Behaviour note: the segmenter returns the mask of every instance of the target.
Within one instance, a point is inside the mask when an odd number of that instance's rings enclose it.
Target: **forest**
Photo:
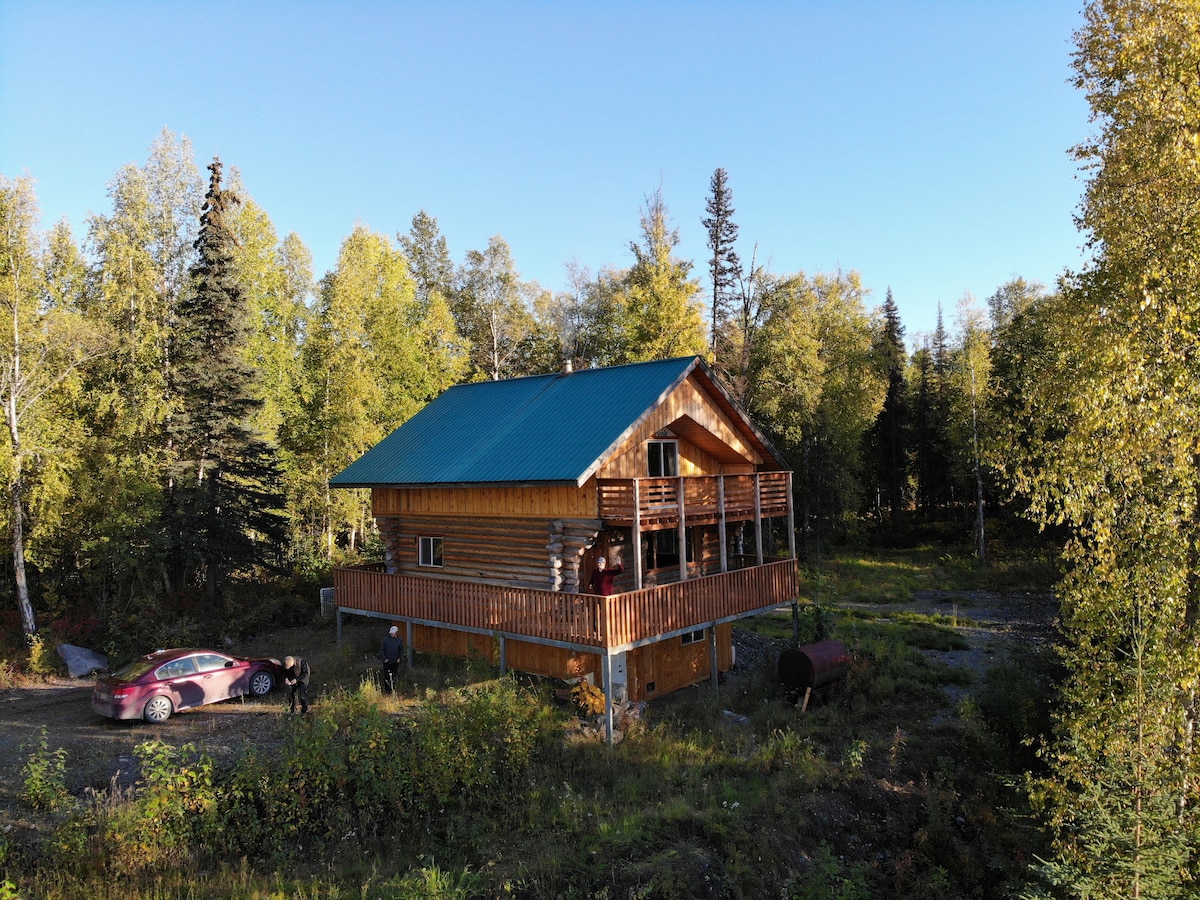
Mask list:
[[[262,579],[317,578],[337,561],[372,552],[374,536],[367,492],[330,490],[328,480],[448,387],[464,380],[509,378],[558,371],[566,358],[576,366],[604,366],[689,355],[706,357],[795,468],[806,550],[864,529],[898,535],[910,519],[976,521],[986,497],[998,497],[993,469],[984,465],[979,435],[986,430],[993,327],[968,297],[956,312],[954,335],[943,328],[910,356],[894,298],[875,308],[854,272],[777,275],[738,258],[732,192],[724,169],[714,172],[705,223],[713,250],[705,278],[673,253],[677,240],[662,196],[648,196],[628,267],[572,273],[573,289],[555,294],[523,280],[501,236],[455,263],[434,217],[422,211],[394,238],[358,226],[342,243],[335,268],[316,279],[299,235],[279,236],[238,175],[213,159],[204,179],[186,138],[163,131],[143,165],[126,165],[108,184],[112,210],[92,216],[81,242],[64,223],[38,235],[36,198],[30,178],[3,180],[5,333],[3,392],[8,419],[5,467],[15,609],[26,634],[62,617],[121,625],[169,602],[200,618],[238,608],[238,585]],[[1045,291],[1018,279],[991,297],[992,320],[1045,298]]]
[[[0,393],[5,417],[6,639],[12,646],[80,633],[109,651],[155,640],[167,626],[174,639],[256,628],[310,602],[334,564],[370,558],[377,546],[366,493],[330,490],[329,479],[452,384],[553,371],[689,355],[704,356],[794,469],[800,562],[813,566],[833,543],[902,544],[933,525],[967,536],[978,560],[988,560],[991,522],[1018,516],[1061,537],[1061,681],[1056,687],[1054,727],[1027,788],[1055,849],[1044,871],[1064,896],[1186,897],[1195,894],[1200,695],[1200,93],[1200,6],[1184,0],[1096,0],[1087,6],[1073,56],[1074,81],[1091,106],[1094,132],[1073,150],[1088,178],[1077,219],[1091,261],[1050,287],[1014,278],[981,302],[967,296],[912,347],[890,291],[876,304],[853,271],[773,273],[739,248],[732,172],[713,172],[704,221],[711,257],[685,261],[662,193],[647,195],[628,260],[593,272],[572,267],[569,290],[554,292],[524,280],[500,235],[455,262],[433,212],[421,212],[395,236],[356,227],[342,242],[335,269],[317,276],[301,235],[280,236],[233,164],[195,160],[188,138],[163,130],[143,162],[126,164],[108,183],[109,207],[76,236],[64,222],[41,234],[33,178],[0,176]]]

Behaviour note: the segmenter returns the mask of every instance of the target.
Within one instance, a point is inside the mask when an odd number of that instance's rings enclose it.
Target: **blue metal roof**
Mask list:
[[[336,487],[497,484],[502,483],[571,483],[581,486],[610,453],[702,362],[696,356],[621,366],[459,385],[449,389],[330,481]]]

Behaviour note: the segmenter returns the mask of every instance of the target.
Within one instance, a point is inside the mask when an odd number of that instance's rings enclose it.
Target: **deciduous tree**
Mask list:
[[[340,541],[357,549],[372,523],[368,493],[357,491],[330,491],[329,480],[462,376],[467,362],[447,306],[438,298],[426,306],[419,303],[404,253],[390,245],[385,237],[360,225],[342,244],[336,268],[323,279],[318,310],[303,351],[304,395],[299,418],[288,424],[289,441],[297,456],[296,514],[312,542],[328,559]]]
[[[11,181],[0,176],[0,308],[4,313],[5,326],[0,331],[0,396],[8,441],[3,467],[7,476],[7,506],[16,599],[24,633],[31,638],[38,630],[26,571],[29,510],[38,485],[53,479],[52,471],[64,469],[75,448],[61,438],[72,431],[62,415],[61,395],[76,391],[79,367],[105,348],[72,307],[54,303],[60,283],[58,279],[71,264],[63,259],[62,232],[53,262],[55,277],[48,281],[36,226],[38,214],[32,183],[26,179]],[[66,494],[61,477],[51,495],[62,499]]]
[[[845,517],[860,510],[863,486],[862,448],[864,435],[880,410],[887,386],[872,358],[873,328],[864,304],[864,292],[856,273],[809,277],[800,274],[779,280],[763,298],[763,319],[752,357],[748,407],[755,420],[761,423],[794,467],[799,504],[798,526],[806,556],[819,549],[820,534],[843,530]]]
[[[647,198],[641,221],[642,241],[629,244],[636,260],[625,276],[617,304],[619,326],[624,332],[624,363],[704,354],[707,350],[697,282],[689,277],[692,262],[674,257],[674,249],[679,244],[678,230],[671,227],[666,206],[659,190]]]
[[[523,342],[533,334],[535,324],[529,305],[529,293],[514,265],[508,243],[498,235],[489,239],[487,249],[468,251],[459,273],[459,280],[452,307],[459,332],[470,342],[470,357],[473,368],[478,375],[495,380],[524,373],[515,363],[520,359]]]
[[[1061,281],[1061,298],[1053,303],[1055,341],[1029,360],[1039,367],[1029,397],[1028,439],[1011,442],[1007,471],[1042,521],[1069,524],[1068,571],[1062,589],[1067,677],[1056,734],[1045,755],[1051,772],[1035,791],[1058,838],[1053,876],[1075,897],[1165,897],[1194,896],[1198,867],[1196,718],[1200,663],[1200,312],[1200,143],[1196,124],[1200,119],[1200,7],[1188,0],[1096,0],[1086,6],[1074,61],[1077,86],[1086,92],[1097,131],[1076,151],[1090,174],[1079,220],[1093,254],[1089,264]]]

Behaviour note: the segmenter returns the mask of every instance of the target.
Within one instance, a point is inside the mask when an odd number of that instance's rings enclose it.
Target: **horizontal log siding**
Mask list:
[[[407,575],[391,575],[362,568],[335,569],[336,604],[340,607],[380,613],[404,620],[412,619],[611,649],[681,629],[749,612],[776,603],[783,604],[795,599],[799,585],[795,560],[783,560],[759,566],[606,597],[491,585]]]
[[[401,574],[410,573],[423,576],[471,580],[482,579],[510,582],[529,587],[551,588],[550,554],[547,547],[553,537],[548,520],[473,518],[475,517],[406,515],[399,517],[380,517],[380,527],[389,551],[389,562],[399,567]],[[418,540],[420,536],[441,537],[443,542],[443,568],[418,567]]]
[[[500,518],[504,517],[555,518],[586,518],[595,516],[596,501],[594,484],[590,483],[580,488],[559,485],[459,488],[455,487],[423,488],[372,488],[373,512],[374,516],[422,514]]]

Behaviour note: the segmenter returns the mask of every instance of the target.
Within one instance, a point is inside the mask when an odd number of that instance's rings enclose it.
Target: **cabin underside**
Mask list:
[[[700,628],[688,633],[631,649],[614,657],[613,682],[628,700],[636,702],[653,699],[684,687],[712,680],[710,641],[712,629]],[[526,673],[565,680],[586,679],[597,685],[603,684],[603,660],[599,653],[545,645],[513,638],[504,642],[505,667]],[[500,665],[501,645],[496,637],[428,626],[414,626],[412,633],[412,650],[462,658],[482,659],[492,665]],[[718,674],[727,672],[733,667],[732,626],[727,623],[714,627]]]

